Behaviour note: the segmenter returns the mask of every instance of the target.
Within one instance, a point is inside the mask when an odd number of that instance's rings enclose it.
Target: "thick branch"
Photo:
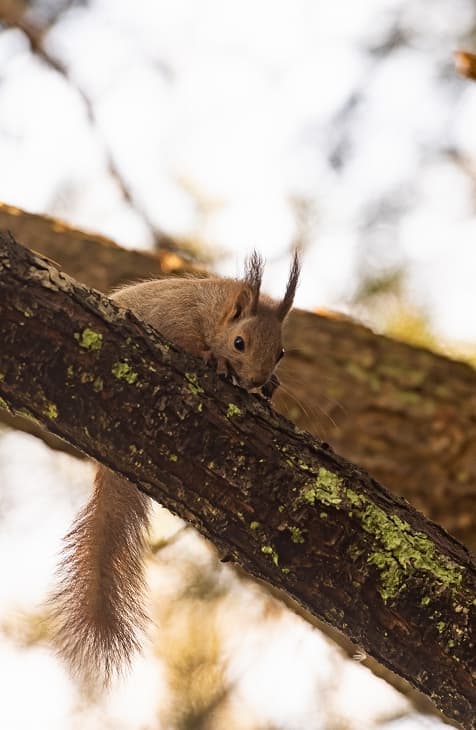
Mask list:
[[[356,462],[470,547],[476,548],[476,460],[473,455],[476,438],[476,372],[469,366],[373,333],[359,323],[306,312],[293,311],[285,334],[287,354],[279,375],[292,396],[278,390],[275,407],[300,427],[330,442],[339,453]],[[190,271],[190,266],[174,254],[162,253],[155,255],[122,249],[106,239],[71,228],[51,218],[31,214],[0,204],[0,230],[9,230],[27,245],[58,262],[71,275],[89,285],[104,291],[129,281],[158,275]],[[16,426],[25,428],[25,423],[17,420]]]
[[[137,483],[140,488],[195,526],[237,564],[289,596],[312,615],[336,627],[366,651],[428,695],[439,709],[468,729],[476,728],[474,709],[476,702],[474,629],[476,568],[466,549],[400,499],[395,498],[369,476],[276,414],[264,402],[222,381],[201,363],[170,345],[130,314],[99,294],[82,287],[27,250],[2,237],[0,247],[0,395],[11,408],[23,410],[80,449]]]

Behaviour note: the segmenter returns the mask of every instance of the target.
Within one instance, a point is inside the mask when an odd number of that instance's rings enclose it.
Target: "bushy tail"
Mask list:
[[[144,562],[146,529],[148,525],[149,499],[124,479],[100,465],[96,474],[94,495],[79,515],[65,540],[65,545],[58,571],[59,579],[57,587],[49,601],[52,611],[55,646],[72,671],[83,683],[107,685],[113,676],[128,664],[136,650],[140,648],[140,640],[147,618],[144,607]]]

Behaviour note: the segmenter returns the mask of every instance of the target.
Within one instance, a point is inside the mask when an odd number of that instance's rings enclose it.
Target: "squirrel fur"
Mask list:
[[[108,685],[113,676],[129,665],[133,656],[140,648],[140,640],[146,625],[144,564],[150,500],[127,480],[103,466],[97,465],[93,497],[79,515],[66,537],[58,572],[58,583],[49,600],[53,623],[53,643],[73,674],[84,684]],[[255,251],[246,262],[244,279],[238,280],[213,276],[161,279],[130,285],[115,292],[112,297],[120,306],[125,306],[171,341],[191,353],[202,357],[241,387],[270,397],[279,383],[274,371],[282,355],[282,325],[292,305],[299,276],[299,259],[295,252],[283,300],[278,302],[260,293],[263,265],[261,258]]]

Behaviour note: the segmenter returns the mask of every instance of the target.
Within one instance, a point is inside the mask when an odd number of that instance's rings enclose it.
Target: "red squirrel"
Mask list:
[[[112,677],[129,664],[134,653],[140,649],[140,639],[148,619],[144,606],[144,563],[150,499],[127,480],[103,466],[97,465],[93,497],[78,516],[66,538],[58,571],[59,583],[50,600],[55,646],[73,673],[85,684],[108,685]],[[269,399],[279,382],[274,370],[284,353],[282,345],[282,325],[293,303],[300,270],[299,258],[295,252],[283,300],[278,302],[260,293],[264,262],[255,251],[246,262],[244,279],[238,280],[214,276],[161,279],[126,286],[113,294],[112,299],[129,309],[175,344],[215,365],[217,370],[248,391],[260,392]]]

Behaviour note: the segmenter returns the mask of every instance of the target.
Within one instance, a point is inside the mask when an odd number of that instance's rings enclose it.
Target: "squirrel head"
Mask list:
[[[257,252],[253,252],[245,263],[245,275],[242,281],[233,282],[234,286],[230,287],[230,294],[224,308],[224,315],[213,342],[213,349],[215,356],[224,358],[234,378],[240,386],[250,391],[258,390],[268,382],[284,353],[282,342],[282,325],[292,305],[299,277],[300,267],[298,253],[295,252],[284,296],[281,301],[276,301],[260,293],[264,265],[263,260]]]

